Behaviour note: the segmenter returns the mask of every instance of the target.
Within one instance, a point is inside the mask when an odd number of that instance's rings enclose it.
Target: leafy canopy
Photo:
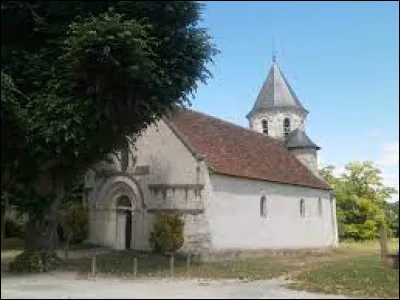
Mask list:
[[[361,162],[355,161],[346,165],[344,173],[339,176],[334,176],[334,166],[326,166],[321,170],[321,174],[330,185],[334,191],[337,205],[337,212],[339,235],[342,238],[348,238],[360,240],[372,239],[378,237],[378,228],[381,223],[391,228],[389,224],[393,223],[394,214],[389,215],[385,213],[387,204],[386,200],[390,198],[392,194],[397,193],[395,189],[384,185],[381,175],[381,171],[370,161]]]
[[[5,174],[14,179],[12,186],[1,191],[9,191],[16,195],[22,192],[18,206],[29,211],[48,207],[59,190],[72,182],[93,164],[126,145],[128,135],[137,136],[150,124],[175,107],[190,104],[189,97],[196,89],[199,80],[205,82],[210,75],[207,66],[217,52],[205,30],[199,26],[202,4],[191,1],[7,1],[1,5],[2,21],[2,108],[2,179]]]

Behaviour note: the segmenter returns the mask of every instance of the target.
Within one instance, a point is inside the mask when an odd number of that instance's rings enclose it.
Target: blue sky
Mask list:
[[[248,126],[245,116],[251,108],[270,68],[273,43],[277,52],[277,61],[301,102],[310,112],[306,121],[307,133],[322,149],[319,154],[322,163],[335,165],[339,172],[347,162],[354,160],[372,160],[382,168],[385,182],[398,188],[399,182],[399,8],[398,2],[272,2],[232,1],[228,2],[207,2],[203,14],[203,22],[217,47],[221,52],[210,67],[214,77],[205,85],[200,86],[192,102],[193,108],[243,126]]]

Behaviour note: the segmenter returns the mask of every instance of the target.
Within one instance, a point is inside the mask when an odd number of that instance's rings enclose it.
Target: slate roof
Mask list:
[[[171,114],[165,121],[196,157],[204,156],[211,171],[218,174],[258,180],[324,189],[329,189],[328,185],[317,177],[291,154],[285,147],[284,143],[261,134],[226,121],[195,111],[187,109],[180,109]]]
[[[260,91],[252,109],[247,116],[248,118],[254,113],[259,111],[266,110],[273,108],[295,108],[307,112],[299,100],[288,82],[275,61],[273,63],[266,79]]]
[[[291,132],[288,136],[285,142],[285,144],[286,148],[290,149],[299,148],[305,148],[303,149],[312,148],[318,150],[321,148],[313,142],[306,134],[303,129],[296,129]]]

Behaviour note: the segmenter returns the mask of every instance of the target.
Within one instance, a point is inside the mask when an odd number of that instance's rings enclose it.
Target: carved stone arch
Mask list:
[[[137,181],[129,176],[118,175],[108,178],[100,188],[95,201],[95,207],[102,209],[117,209],[118,198],[122,196],[126,196],[131,200],[131,204],[132,210],[141,211],[145,208],[143,194]]]

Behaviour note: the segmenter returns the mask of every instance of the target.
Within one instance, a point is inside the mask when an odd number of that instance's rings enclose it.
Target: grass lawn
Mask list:
[[[298,290],[300,289],[309,291],[336,294],[342,294],[350,296],[361,297],[394,298],[399,298],[399,270],[390,268],[381,262],[379,243],[376,240],[367,242],[342,242],[330,260],[322,264],[316,264],[312,265],[306,270],[296,273],[289,278],[295,282],[288,284],[288,287]],[[390,253],[396,253],[399,248],[399,239],[391,239],[388,245]]]
[[[186,258],[180,257],[174,259],[174,277],[197,278],[220,279],[231,279],[242,278],[251,280],[272,278],[278,276],[296,268],[295,264],[290,264],[283,259],[273,258],[247,259],[232,261],[209,263],[194,263],[193,261],[188,269]],[[96,256],[96,274],[115,275],[126,277],[132,277],[134,268],[134,258],[136,258],[138,263],[137,276],[141,277],[145,276],[164,277],[170,276],[170,258],[152,253],[130,250],[126,251],[117,251]],[[91,272],[91,260],[85,258],[69,262],[68,267],[73,265],[79,268],[80,273],[87,274]]]
[[[297,290],[302,289],[315,292],[319,292],[350,295],[349,296],[388,298],[399,298],[399,270],[389,268],[383,265],[379,255],[375,254],[362,254],[364,255],[348,257],[338,262],[328,262],[316,268],[298,274],[292,278],[296,282],[288,284],[288,287],[293,288]]]

